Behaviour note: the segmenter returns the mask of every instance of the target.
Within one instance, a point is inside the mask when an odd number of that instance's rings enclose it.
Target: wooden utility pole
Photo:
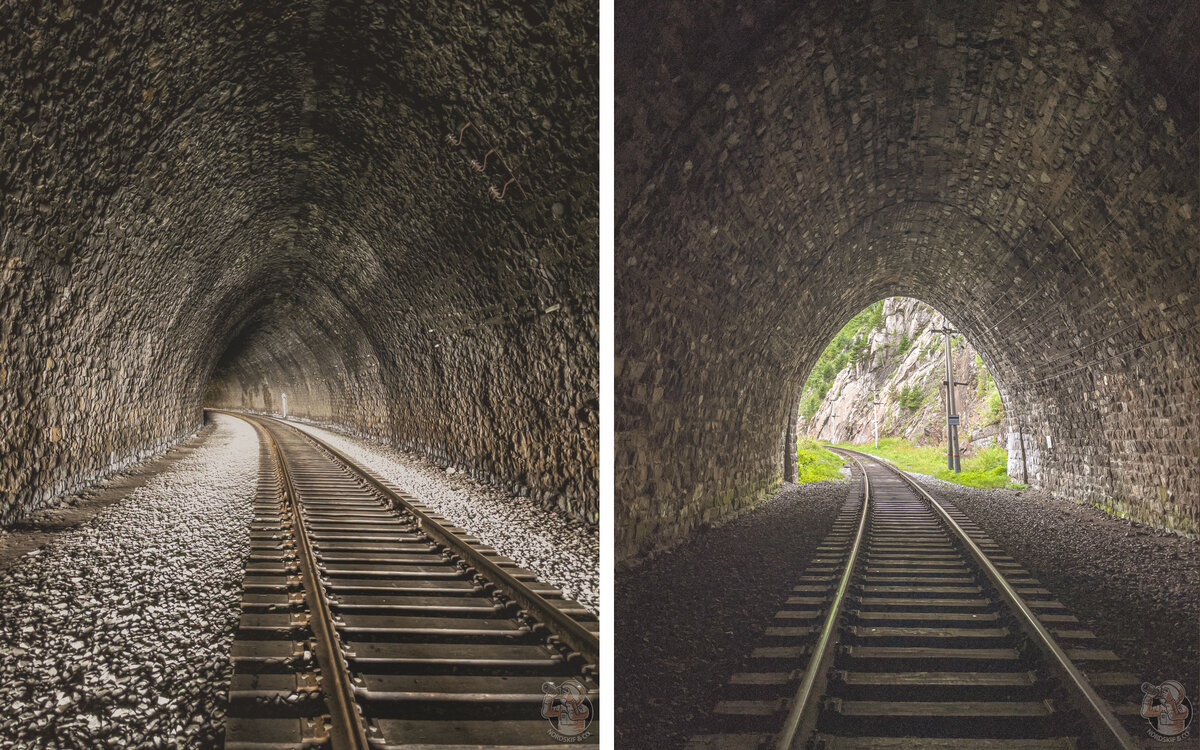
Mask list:
[[[952,353],[952,335],[958,333],[948,327],[934,331],[945,334],[946,404],[946,423],[948,443],[947,450],[947,456],[948,468],[956,473],[961,473],[961,465],[959,452],[958,437],[959,416],[956,412],[955,397],[955,382],[953,374]]]
[[[878,408],[879,403],[877,399],[876,386],[874,382],[872,384],[872,400],[874,423],[874,428],[875,448],[879,449],[879,431]]]

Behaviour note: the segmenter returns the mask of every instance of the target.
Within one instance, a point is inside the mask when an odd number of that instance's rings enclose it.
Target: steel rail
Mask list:
[[[586,663],[599,667],[599,637],[556,607],[535,591],[433,519],[430,515],[362,469],[351,459],[325,442],[285,422],[266,417],[295,431],[328,453],[386,499],[397,504],[417,519],[419,527],[437,543],[448,548],[538,620],[547,625],[562,642],[581,655]]]
[[[856,457],[848,456],[859,466],[864,482],[864,496],[859,525],[836,592],[822,628],[820,637],[813,651],[800,684],[793,698],[790,710],[775,744],[776,750],[792,750],[798,737],[803,737],[802,726],[810,725],[815,726],[815,705],[813,698],[822,694],[824,689],[816,690],[818,678],[824,674],[837,640],[835,636],[848,589],[853,576],[869,515],[871,492],[870,481],[865,469]]]
[[[1085,716],[1093,732],[1093,739],[1104,747],[1135,750],[1139,747],[1094,688],[1033,612],[1026,602],[964,529],[955,520],[923,487],[901,470],[885,461],[858,451],[844,450],[847,454],[855,453],[869,458],[898,476],[924,499],[955,534],[1011,608],[1019,614],[1018,623],[1071,689],[1066,691],[1077,709]]]
[[[293,516],[293,529],[296,539],[299,565],[321,670],[321,682],[330,716],[330,728],[329,739],[331,750],[366,750],[370,747],[354,696],[354,690],[341,651],[340,643],[322,583],[317,573],[318,568],[289,471],[282,450],[264,421],[233,412],[220,411],[240,418],[255,426],[266,438],[280,475],[283,493]]]

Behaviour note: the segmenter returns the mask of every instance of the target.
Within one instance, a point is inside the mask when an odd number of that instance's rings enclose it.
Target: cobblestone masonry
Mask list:
[[[1024,435],[1036,486],[1153,524],[1196,533],[1200,465],[1197,261],[1197,2],[884,2],[644,3],[619,0],[617,39],[616,557],[629,563],[766,497],[783,475],[780,441],[804,378],[825,344],[852,314],[886,295],[915,296],[942,311],[981,352],[1001,389],[1013,427]]]
[[[445,461],[594,519],[597,511],[598,221],[597,13],[592,3],[465,5],[461,3],[219,0],[165,3],[104,0],[0,2],[0,524],[196,430],[204,404],[275,409],[286,392],[291,413],[340,423]]]

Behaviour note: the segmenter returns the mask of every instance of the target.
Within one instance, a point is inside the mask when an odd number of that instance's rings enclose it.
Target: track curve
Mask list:
[[[987,748],[998,750],[1053,748],[1133,748],[1137,745],[1088,678],[1108,688],[1136,687],[1136,677],[1111,670],[1116,655],[1095,647],[1095,638],[1045,589],[953,506],[938,500],[896,468],[867,454],[838,450],[852,461],[865,482],[862,502],[849,502],[765,635],[748,656],[743,671],[733,675],[712,715],[712,732],[692,738],[689,750],[753,748]],[[1086,677],[1076,659],[1088,664]]]

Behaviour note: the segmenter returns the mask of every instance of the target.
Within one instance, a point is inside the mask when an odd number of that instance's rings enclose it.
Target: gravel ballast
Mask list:
[[[136,489],[194,451],[207,440],[216,425],[210,419],[194,435],[178,443],[157,456],[127,468],[76,493],[62,497],[60,502],[37,511],[0,531],[0,572],[29,552],[46,544],[65,530],[73,529],[89,521],[104,509],[123,499]]]
[[[410,494],[522,566],[534,572],[545,582],[561,588],[566,596],[576,600],[594,613],[599,614],[599,539],[598,530],[545,508],[529,498],[517,496],[483,485],[464,475],[450,474],[426,458],[388,446],[309,424],[291,421],[293,425],[324,441],[400,489]]]
[[[195,748],[219,746],[223,731],[224,704],[230,672],[229,648],[238,619],[244,561],[249,549],[249,526],[259,464],[259,441],[253,428],[237,418],[215,415],[216,427],[201,446],[80,526],[67,530],[0,572],[0,705],[5,709],[0,728],[0,748],[59,747],[67,748],[128,747]]]
[[[719,692],[783,602],[846,500],[862,493],[861,479],[832,481],[800,485],[785,484],[771,500],[721,526],[696,535],[681,546],[616,575],[615,664],[617,689],[616,746],[623,748],[680,748],[691,735],[703,733]]]
[[[1037,577],[1071,612],[1090,626],[1094,633],[1135,671],[1139,678],[1157,685],[1170,678],[1182,682],[1189,696],[1200,694],[1198,648],[1200,641],[1200,542],[1109,516],[1099,509],[1056,498],[1038,490],[975,489],[916,474],[912,475],[932,494],[954,503],[1015,559]],[[1141,693],[1129,696],[1130,703],[1141,703]]]

